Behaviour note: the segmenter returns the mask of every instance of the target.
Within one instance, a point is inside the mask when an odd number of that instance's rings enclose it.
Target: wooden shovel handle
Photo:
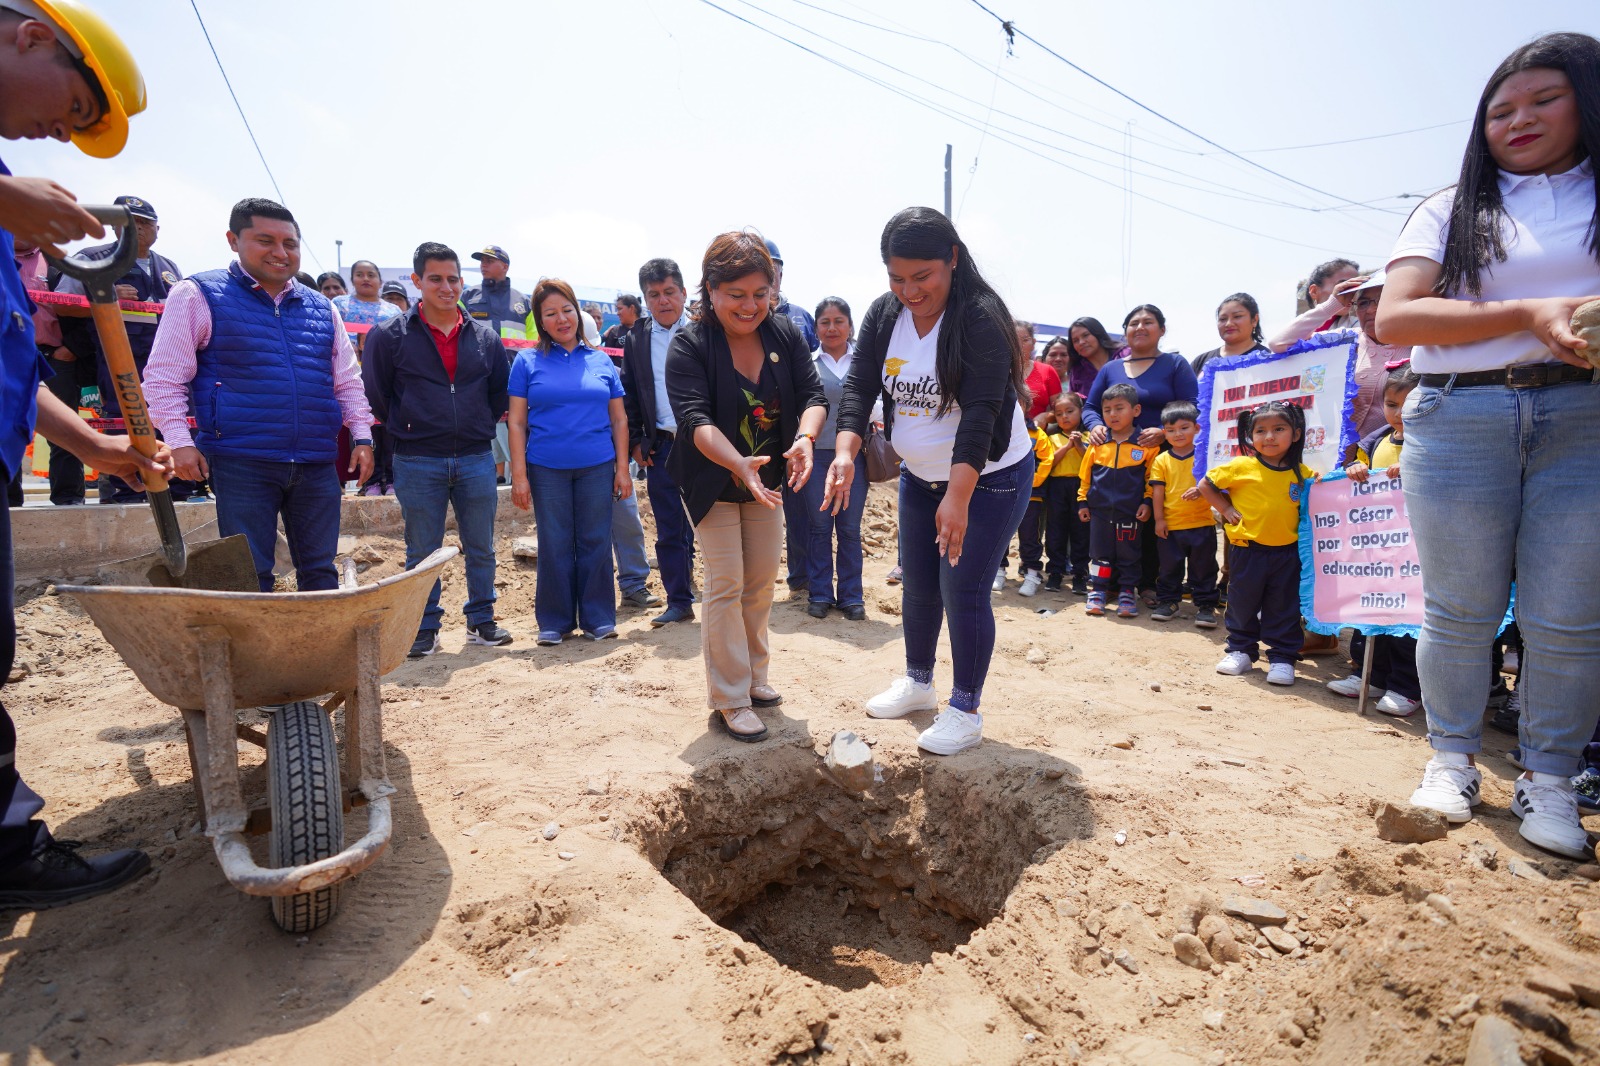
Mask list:
[[[118,303],[92,302],[91,310],[128,434],[137,450],[147,457],[154,457],[160,447],[147,410],[138,373]],[[146,489],[159,492],[168,490],[168,481],[162,474],[141,470],[141,477]]]

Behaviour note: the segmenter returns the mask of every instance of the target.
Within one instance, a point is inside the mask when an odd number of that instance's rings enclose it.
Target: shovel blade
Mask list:
[[[156,587],[172,587],[221,591],[255,592],[260,591],[256,565],[245,536],[238,534],[192,546],[188,550],[185,570],[174,575],[164,554],[148,557],[150,562],[146,574],[149,584]]]
[[[147,490],[147,496],[158,535],[165,567],[174,577],[180,577],[185,573],[188,563],[186,547],[170,490]]]

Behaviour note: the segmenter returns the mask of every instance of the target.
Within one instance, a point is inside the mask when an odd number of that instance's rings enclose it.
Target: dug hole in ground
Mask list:
[[[1377,835],[1376,805],[1408,797],[1428,756],[1423,722],[1362,717],[1321,683],[1346,671],[1342,657],[1309,661],[1290,691],[1213,673],[1224,634],[1193,629],[1191,604],[1171,623],[1088,618],[1071,594],[997,595],[998,634],[981,748],[949,759],[919,755],[914,740],[931,716],[872,722],[860,706],[903,668],[898,591],[883,582],[894,561],[893,492],[875,485],[866,518],[868,622],[808,618],[803,597],[780,589],[772,617],[773,683],[786,696],[764,745],[742,745],[708,729],[697,623],[650,631],[647,612],[624,611],[620,641],[534,647],[533,566],[500,544],[500,617],[517,642],[501,650],[464,645],[462,564],[447,569],[443,652],[385,677],[385,740],[394,796],[394,843],[375,867],[347,885],[334,922],[304,938],[279,933],[265,903],[232,890],[201,833],[179,715],[150,697],[75,605],[42,583],[19,590],[20,679],[4,692],[21,734],[19,762],[59,837],[151,850],[155,871],[119,893],[58,911],[0,915],[0,1059],[14,1062],[971,1063],[1582,1063],[1600,1059],[1600,897],[1595,868],[1547,856],[1521,841],[1508,808],[1515,771],[1501,756],[1516,738],[1486,733],[1484,802],[1475,821],[1438,839],[1394,843]],[[882,780],[858,793],[824,770],[821,755],[842,728],[869,742]],[[399,571],[400,542],[368,536],[356,548],[368,581]],[[265,792],[259,749],[243,745],[247,797]],[[346,841],[365,831],[365,810],[348,815]]]

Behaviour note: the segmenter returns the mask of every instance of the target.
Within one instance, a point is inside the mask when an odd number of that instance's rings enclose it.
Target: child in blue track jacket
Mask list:
[[[1087,447],[1080,473],[1079,517],[1090,524],[1090,592],[1086,608],[1088,615],[1103,616],[1111,588],[1118,589],[1117,615],[1125,619],[1138,616],[1137,584],[1142,562],[1141,525],[1151,517],[1148,471],[1160,449],[1139,445],[1134,420],[1140,413],[1137,390],[1131,385],[1119,384],[1108,387],[1101,397],[1101,417],[1111,438],[1104,443]]]

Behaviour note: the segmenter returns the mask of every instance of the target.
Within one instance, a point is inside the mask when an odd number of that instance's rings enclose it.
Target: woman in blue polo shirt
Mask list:
[[[510,463],[514,505],[534,511],[538,549],[535,606],[539,646],[553,646],[579,627],[593,641],[616,636],[616,608],[611,565],[612,502],[633,493],[627,466],[628,433],[620,377],[610,359],[582,342],[580,306],[570,285],[558,279],[545,279],[538,284],[530,301],[538,317],[539,347],[520,351],[511,371],[508,426],[512,456],[525,455],[525,464]]]

